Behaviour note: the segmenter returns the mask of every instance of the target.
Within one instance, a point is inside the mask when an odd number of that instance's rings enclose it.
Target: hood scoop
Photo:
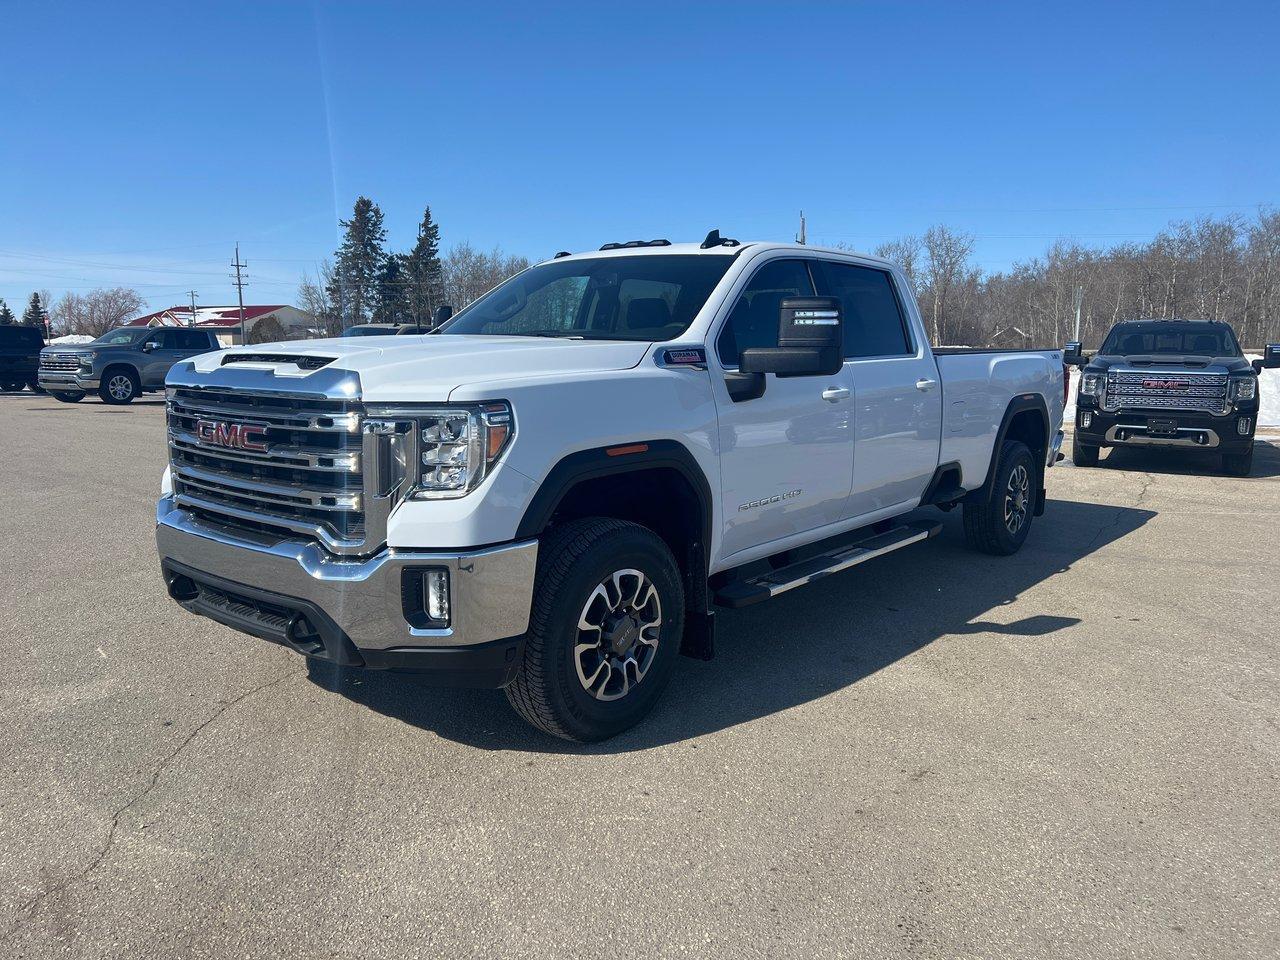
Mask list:
[[[279,364],[292,364],[303,370],[317,370],[335,361],[336,357],[329,357],[303,354],[269,353],[229,353],[222,360],[222,366],[238,363]]]

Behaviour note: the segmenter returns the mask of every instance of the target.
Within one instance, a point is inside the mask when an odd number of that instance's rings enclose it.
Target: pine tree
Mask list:
[[[363,195],[355,202],[352,219],[339,221],[345,232],[343,242],[336,255],[335,288],[329,291],[332,300],[341,306],[344,327],[368,321],[377,305],[377,283],[386,261],[383,215],[378,206]]]
[[[0,299],[0,325],[10,325],[16,322],[15,316],[3,299]]]
[[[443,266],[439,253],[440,238],[438,225],[433,220],[428,205],[419,226],[417,242],[405,258],[404,268],[405,278],[408,282],[407,291],[408,322],[418,323],[425,329],[430,329],[433,310],[444,302],[444,277]]]
[[[393,254],[386,257],[383,268],[378,277],[377,294],[377,303],[373,313],[374,322],[397,324],[411,322],[409,290],[405,268],[407,256]]]
[[[22,324],[38,327],[42,330],[47,330],[48,318],[48,313],[43,304],[39,293],[32,293],[28,305],[23,313]]]

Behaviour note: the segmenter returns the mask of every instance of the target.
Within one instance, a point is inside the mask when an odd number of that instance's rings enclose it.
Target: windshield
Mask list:
[[[131,344],[141,339],[153,331],[148,327],[134,327],[132,328],[119,328],[106,333],[91,342],[95,345],[120,345]]]
[[[671,254],[590,258],[548,262],[523,271],[470,305],[439,330],[446,334],[566,337],[597,340],[666,341],[683,334],[733,260],[732,256]]]
[[[1231,327],[1223,323],[1169,322],[1118,324],[1109,334],[1100,352],[1105,355],[1133,356],[1138,355],[1169,355],[1223,357],[1240,356],[1241,352]]]

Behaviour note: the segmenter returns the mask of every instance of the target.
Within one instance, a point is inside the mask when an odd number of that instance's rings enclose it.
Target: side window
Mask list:
[[[757,271],[739,297],[717,340],[717,353],[724,366],[737,366],[742,349],[777,346],[780,304],[787,297],[814,296],[814,290],[805,260],[775,260],[763,266]]]
[[[188,330],[171,331],[171,336],[176,337],[177,349],[188,350],[205,350],[209,349],[210,334],[204,331]]]
[[[857,358],[906,355],[913,352],[905,320],[889,274],[883,270],[823,260],[820,265],[822,295],[836,297],[842,301],[844,318],[844,355],[846,359]]]

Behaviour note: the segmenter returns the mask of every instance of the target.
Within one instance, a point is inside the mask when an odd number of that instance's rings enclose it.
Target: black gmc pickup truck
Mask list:
[[[1077,401],[1073,459],[1078,466],[1096,466],[1101,447],[1148,446],[1211,450],[1220,454],[1224,472],[1246,477],[1251,469],[1259,396],[1260,369],[1280,367],[1280,344],[1269,344],[1261,360],[1247,361],[1231,326],[1217,321],[1149,320],[1118,323],[1109,333],[1097,354],[1090,359],[1082,354],[1079,343],[1067,343],[1064,361],[1082,368]]]

